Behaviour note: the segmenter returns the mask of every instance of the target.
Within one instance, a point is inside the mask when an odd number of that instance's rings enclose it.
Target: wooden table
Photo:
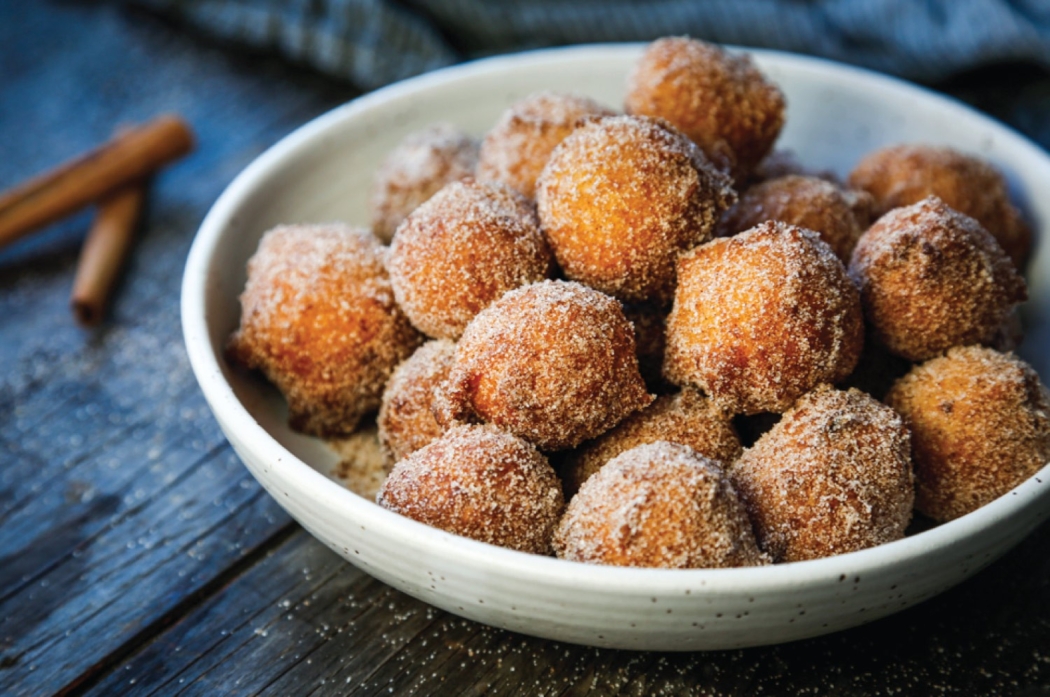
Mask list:
[[[256,155],[296,126],[354,95],[348,87],[259,56],[217,47],[148,16],[94,3],[0,2],[0,186],[5,188],[108,137],[116,125],[175,110],[195,125],[201,141],[196,154],[156,178],[141,236],[107,324],[90,332],[75,327],[67,303],[76,256],[91,216],[82,213],[0,253],[0,694],[461,694],[609,695],[616,694],[937,694],[1042,695],[1050,692],[1050,526],[1044,526],[995,565],[953,590],[910,610],[852,631],[783,646],[713,653],[665,654],[597,650],[535,639],[465,621],[394,591],[344,562],[294,524],[240,465],[211,416],[190,371],[181,340],[178,304],[181,270],[196,227],[225,184]],[[940,87],[972,101],[1050,145],[1050,77],[1032,68],[1011,66],[981,71]]]

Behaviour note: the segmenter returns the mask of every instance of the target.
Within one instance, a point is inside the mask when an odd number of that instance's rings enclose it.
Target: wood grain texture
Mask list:
[[[192,234],[223,187],[260,151],[303,122],[351,96],[348,88],[269,60],[204,44],[148,17],[104,4],[0,2],[0,189],[108,138],[115,125],[179,111],[199,133],[199,151],[153,181],[142,231],[106,323],[87,333],[72,323],[66,305],[78,249],[92,218],[78,215],[0,251],[0,694],[169,695],[173,694],[366,695],[413,694],[578,695],[931,694],[1039,695],[1050,688],[1050,525],[1035,531],[1017,550],[961,586],[897,616],[836,635],[777,647],[683,655],[596,650],[529,638],[462,620],[392,590],[349,565],[293,524],[238,463],[202,400],[181,344],[177,294]],[[946,87],[1050,145],[1050,76],[1012,65],[960,78]],[[13,132],[47,137],[10,138]]]
[[[288,518],[254,482],[229,449],[192,378],[182,343],[178,304],[182,268],[192,235],[208,207],[232,176],[257,153],[303,121],[343,100],[347,91],[299,81],[282,68],[241,64],[142,18],[129,17],[112,8],[4,3],[4,17],[0,66],[5,104],[20,107],[0,109],[0,134],[23,132],[57,118],[54,139],[36,139],[31,148],[15,140],[0,159],[0,185],[10,184],[92,145],[99,123],[107,133],[118,123],[143,120],[160,111],[179,111],[194,123],[207,150],[154,179],[142,237],[115,300],[113,319],[94,332],[83,332],[71,322],[60,296],[69,292],[78,246],[89,226],[77,217],[3,251],[0,262],[0,520],[0,694],[44,695],[82,681],[185,601],[289,525]],[[51,90],[79,91],[59,100]]]
[[[483,626],[434,609],[376,582],[303,533],[295,535],[88,690],[90,695],[155,694],[373,695],[446,694],[500,695],[809,694],[863,695],[882,694],[963,694],[1010,695],[1047,683],[1050,623],[1044,602],[1050,591],[1050,531],[1044,528],[991,568],[961,586],[901,614],[834,635],[780,646],[720,652],[675,654],[601,650],[541,640]]]

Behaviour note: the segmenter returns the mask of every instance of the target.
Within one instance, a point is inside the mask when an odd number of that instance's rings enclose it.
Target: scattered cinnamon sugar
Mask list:
[[[934,196],[916,204],[891,211],[876,222],[860,239],[850,264],[850,275],[860,289],[865,316],[874,334],[891,352],[913,361],[926,360],[953,346],[991,342],[1015,305],[1027,298],[1026,284],[993,238],[973,219],[954,210]]]
[[[638,368],[631,325],[625,319],[619,303],[600,292],[574,282],[546,281],[512,291],[483,311],[469,324],[458,345],[447,389],[446,413],[437,414],[440,423],[478,419],[490,422],[549,451],[573,447],[608,430],[627,415],[649,404],[654,398],[647,393]]]
[[[536,554],[549,554],[552,534],[564,506],[559,480],[544,456],[528,443],[494,427],[485,425],[465,425],[456,427],[399,462],[387,478],[377,497],[379,505],[426,524],[477,540]]]
[[[660,440],[688,446],[701,455],[728,469],[742,451],[740,441],[727,415],[721,412],[701,393],[688,387],[676,394],[661,396],[646,408],[633,414],[612,429],[568,454],[559,467],[568,496],[576,493],[583,483],[615,457],[639,445]]]
[[[882,215],[892,209],[917,203],[930,196],[936,196],[952,208],[977,220],[998,242],[1018,269],[1022,268],[1031,247],[1031,231],[1018,211],[1010,201],[1005,180],[1001,173],[984,160],[947,147],[910,144],[883,148],[865,156],[849,176],[850,186],[871,192],[876,202],[876,215]]]
[[[389,154],[377,171],[369,202],[373,231],[383,242],[389,243],[397,227],[411,212],[445,185],[472,175],[478,159],[478,142],[455,126],[447,123],[437,123],[423,130],[409,134]]]
[[[729,474],[751,517],[760,546],[778,562],[811,559],[853,551],[901,539],[910,520],[914,496],[909,433],[899,415],[858,390],[840,391],[824,385],[803,396],[754,446],[744,452]]]
[[[440,436],[446,430],[438,424],[433,415],[434,396],[437,390],[447,379],[452,365],[456,344],[447,340],[432,340],[419,348],[396,368],[384,391],[377,421],[383,458],[388,468],[398,461]]]
[[[432,337],[456,339],[474,316],[507,291],[548,277],[553,269],[553,258],[531,205],[511,188],[497,182],[485,183],[468,178],[448,185],[412,213],[400,226],[391,245],[388,264],[395,297],[415,327]]]
[[[382,453],[376,425],[371,422],[347,437],[327,440],[327,444],[340,456],[340,460],[331,472],[332,476],[339,480],[351,491],[366,499],[374,500],[389,470]]]
[[[1030,365],[1012,355],[972,345],[954,349],[915,368],[895,384],[885,401],[902,415],[913,435],[917,510],[941,523],[971,512],[1002,495],[1050,462],[1050,394]]]
[[[713,44],[684,37],[669,37],[656,40],[648,46],[629,77],[625,108],[628,113],[664,118],[698,144],[713,161],[730,165],[737,181],[743,181],[747,174],[770,150],[784,123],[785,100],[779,89],[765,78],[748,56],[732,54]]]
[[[558,557],[576,561],[623,566],[679,568],[730,567],[767,564],[768,560],[758,549],[750,523],[733,487],[720,467],[686,446],[659,441],[638,446],[617,456],[586,482],[570,503],[555,533],[554,547]]]
[[[796,175],[788,175],[755,185],[744,192],[739,201],[723,215],[719,222],[716,234],[722,237],[734,235],[768,220],[775,220],[815,231],[828,244],[844,264],[848,264],[853,249],[867,224],[866,215],[861,222],[855,213],[858,198],[862,196],[870,199],[870,195],[865,193],[848,194],[833,183],[818,178]]]
[[[537,184],[537,204],[542,227],[566,276],[624,300],[668,302],[673,293],[677,253],[709,238],[719,215],[736,199],[728,178],[715,169],[699,149],[683,135],[664,122],[643,117],[615,116],[592,120],[578,128],[555,149]]]
[[[229,357],[264,373],[279,388],[288,401],[291,427],[312,435],[329,436],[348,435],[355,429],[361,416],[378,408],[383,388],[395,366],[415,349],[421,339],[397,305],[384,264],[381,244],[370,232],[338,223],[280,226],[266,233],[248,264],[248,281],[240,299],[242,307],[241,325],[228,342]]]
[[[811,231],[777,222],[768,222],[733,237],[717,239],[679,257],[678,282],[674,306],[668,320],[664,375],[675,384],[696,386],[704,390],[714,402],[731,413],[783,412],[801,395],[823,381],[834,382],[847,376],[856,365],[863,343],[863,327],[858,294],[833,250]]]
[[[556,146],[576,128],[578,122],[584,117],[614,115],[613,111],[584,96],[544,91],[530,95],[511,106],[501,117],[485,137],[480,148],[477,170],[478,179],[504,182],[529,198],[534,197],[537,179]]]

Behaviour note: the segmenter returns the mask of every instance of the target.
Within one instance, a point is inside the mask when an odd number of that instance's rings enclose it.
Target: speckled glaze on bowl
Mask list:
[[[721,649],[782,642],[836,631],[890,614],[945,590],[992,562],[1050,515],[1050,466],[983,509],[950,523],[882,547],[825,559],[761,568],[676,571],[591,566],[523,554],[447,534],[394,514],[354,494],[327,476],[336,458],[321,442],[288,431],[284,403],[272,388],[230,370],[221,356],[224,342],[237,323],[246,262],[264,231],[277,223],[339,220],[367,224],[366,196],[379,159],[406,133],[437,120],[448,120],[481,135],[514,100],[541,89],[580,91],[614,107],[621,105],[626,76],[642,46],[609,45],[542,51],[481,61],[428,74],[369,94],[306,124],[261,155],[229,186],[203,222],[189,256],[181,294],[184,334],[193,370],[224,433],[253,475],[307,530],[353,564],[402,591],[464,617],[532,635],[597,646],[660,650]],[[1050,225],[1050,159],[1038,147],[999,124],[959,104],[897,80],[829,62],[780,53],[754,51],[759,66],[785,90],[789,106],[787,126],[778,145],[801,153],[806,164],[845,173],[865,151],[891,143],[914,141],[951,145],[989,158],[1007,173],[1013,191],[1044,238]],[[1031,300],[1023,311],[1029,334],[1021,353],[1047,380],[1050,368],[1050,250],[1041,243],[1029,270]]]

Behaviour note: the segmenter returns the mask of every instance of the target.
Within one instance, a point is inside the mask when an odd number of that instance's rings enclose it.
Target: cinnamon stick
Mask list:
[[[120,188],[99,202],[98,211],[80,254],[71,297],[71,305],[76,319],[82,326],[94,326],[103,319],[110,294],[130,249],[143,205],[146,192],[145,183],[141,180]]]
[[[188,153],[193,148],[194,138],[189,126],[177,116],[168,115],[159,117],[140,127],[124,131],[102,146],[0,195],[0,248],[34,230],[62,218],[125,185],[143,178],[163,165]]]

